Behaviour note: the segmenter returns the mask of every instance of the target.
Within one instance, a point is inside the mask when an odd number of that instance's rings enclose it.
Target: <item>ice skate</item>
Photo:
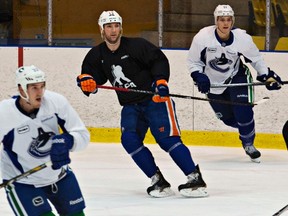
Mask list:
[[[150,196],[158,198],[167,197],[173,195],[174,195],[174,193],[171,189],[170,187],[171,187],[170,183],[167,182],[160,171],[158,169],[156,173],[151,179],[152,180],[151,184],[153,185],[147,188],[147,192]]]
[[[253,146],[255,145],[246,145],[248,146],[243,146],[244,149],[246,153],[250,158],[252,162],[259,163],[260,163],[260,161],[261,153]]]
[[[208,195],[208,193],[206,191],[206,184],[202,178],[202,176],[198,164],[195,171],[187,176],[188,178],[188,180],[186,184],[179,185],[178,189],[181,195],[185,196],[186,197],[191,197],[195,198],[202,197],[207,197]]]

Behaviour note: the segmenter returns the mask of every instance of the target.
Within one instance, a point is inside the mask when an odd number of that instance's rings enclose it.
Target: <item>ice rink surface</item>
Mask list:
[[[168,154],[163,151],[156,145],[146,145],[152,152],[158,165],[166,179],[171,183],[176,195],[168,198],[152,198],[147,195],[146,188],[150,185],[150,181],[134,163],[124,150],[120,144],[91,143],[85,151],[73,153],[71,166],[78,178],[87,206],[84,213],[88,216],[173,216],[177,215],[182,216],[188,215],[195,216],[271,216],[288,203],[288,152],[283,150],[277,150],[259,149],[262,154],[261,164],[252,163],[242,148],[212,147],[206,147],[188,146],[195,162],[199,164],[203,177],[207,184],[207,190],[210,195],[206,198],[185,198],[180,195],[177,190],[178,185],[186,182],[186,178],[177,166],[173,163]],[[0,193],[0,216],[8,216],[13,215],[6,199],[4,189]],[[281,215],[288,215],[288,210]]]

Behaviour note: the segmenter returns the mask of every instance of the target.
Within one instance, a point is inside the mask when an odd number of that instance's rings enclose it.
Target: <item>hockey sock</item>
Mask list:
[[[145,173],[147,177],[151,178],[156,172],[157,171],[157,167],[155,163],[153,155],[147,147],[145,147],[143,143],[139,137],[136,132],[123,132],[122,135],[121,140],[122,138],[122,144],[125,149],[130,155],[139,168]]]
[[[195,165],[192,158],[191,154],[188,148],[183,144],[179,136],[175,136],[173,137],[167,137],[160,140],[159,143],[160,147],[167,152],[168,152],[173,160],[183,172],[186,176],[194,171],[195,171]]]

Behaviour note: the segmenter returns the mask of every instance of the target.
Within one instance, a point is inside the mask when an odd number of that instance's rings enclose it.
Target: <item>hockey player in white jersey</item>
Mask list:
[[[241,62],[240,56],[244,56],[245,62],[250,63],[257,72],[257,80],[268,83],[266,84],[267,90],[277,90],[281,88],[282,81],[280,77],[272,70],[266,66],[256,46],[253,42],[252,37],[243,30],[238,28],[232,28],[235,22],[234,11],[229,5],[218,5],[214,11],[215,25],[206,27],[200,30],[193,39],[187,59],[189,72],[200,92],[206,94],[208,98],[248,103],[253,101],[253,87],[245,87],[211,88],[211,83],[216,84],[243,83],[252,82],[252,76],[247,66]],[[247,155],[249,155],[253,162],[260,162],[261,153],[254,147],[255,129],[254,116],[252,106],[229,105],[216,103],[210,103],[217,117],[227,125],[238,129],[243,147]]]
[[[54,215],[49,202],[53,204],[59,215],[84,216],[85,203],[77,180],[73,172],[68,166],[70,162],[69,152],[83,150],[89,142],[90,136],[88,131],[76,112],[69,103],[65,97],[57,93],[51,91],[45,90],[46,81],[44,72],[32,65],[18,68],[16,72],[16,84],[20,94],[14,97],[0,102],[0,140],[3,147],[1,153],[1,167],[3,182],[21,174],[39,165],[47,162],[51,160],[53,166],[43,169],[5,187],[8,201],[15,215],[36,216],[50,216]]]

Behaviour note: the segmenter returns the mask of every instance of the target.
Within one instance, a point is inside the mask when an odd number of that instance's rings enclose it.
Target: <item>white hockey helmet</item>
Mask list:
[[[103,29],[105,24],[112,23],[117,22],[115,23],[120,23],[120,24],[122,28],[122,18],[117,12],[113,10],[114,11],[103,11],[100,16],[98,20],[98,24],[101,28],[101,32]]]
[[[232,26],[235,22],[234,12],[231,6],[229,5],[218,5],[215,9],[214,13],[215,25],[217,22],[217,18],[220,16],[231,16],[233,21],[233,22]]]
[[[33,65],[29,66],[23,66],[17,69],[16,72],[16,86],[21,85],[21,86],[27,96],[27,85],[30,84],[34,83],[45,82],[45,73]]]

